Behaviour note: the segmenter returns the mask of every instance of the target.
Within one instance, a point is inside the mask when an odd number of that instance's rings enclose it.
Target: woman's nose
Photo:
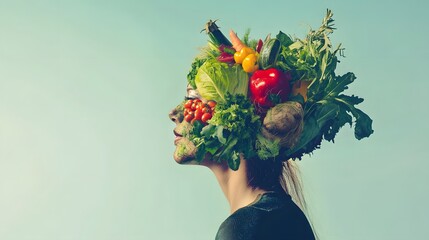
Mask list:
[[[179,107],[175,107],[177,108],[172,109],[169,114],[169,117],[173,122],[178,123],[182,122],[183,120],[183,114],[182,110],[181,112]]]

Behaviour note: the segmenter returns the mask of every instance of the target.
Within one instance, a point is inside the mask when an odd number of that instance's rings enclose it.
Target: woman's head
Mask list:
[[[209,22],[217,32],[216,36],[210,33],[212,28],[205,28],[212,38],[192,64],[188,77],[188,97],[216,102],[215,112],[206,113],[212,118],[208,121],[197,119],[195,109],[188,109],[185,104],[181,104],[170,113],[170,118],[176,123],[175,134],[176,149],[174,155],[175,160],[180,163],[201,163],[209,159],[216,163],[225,163],[233,170],[238,170],[242,158],[249,160],[249,165],[255,164],[254,176],[275,176],[271,179],[279,178],[282,161],[292,158],[296,159],[317,149],[323,139],[332,141],[339,130],[346,123],[353,124],[353,117],[356,118],[355,134],[358,139],[369,136],[372,132],[370,118],[355,107],[363,99],[343,95],[342,92],[354,78],[352,72],[340,77],[335,74],[337,50],[331,51],[330,46],[322,43],[331,31],[327,26],[322,26],[319,32],[310,32],[307,39],[291,39],[288,35],[281,32],[274,38],[267,38],[266,42],[250,41],[247,35],[243,43],[233,31],[230,35],[233,46],[222,34],[213,22]],[[319,56],[310,56],[306,45],[318,50]],[[331,21],[332,13],[328,12],[324,21]],[[325,66],[319,71],[315,71],[315,66]],[[195,114],[195,119],[189,122],[191,114]]]

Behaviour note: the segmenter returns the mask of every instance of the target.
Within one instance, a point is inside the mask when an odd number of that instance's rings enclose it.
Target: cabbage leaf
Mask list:
[[[215,59],[209,59],[199,68],[195,78],[195,84],[197,89],[199,93],[204,99],[208,100],[212,100],[218,102],[218,103],[227,101],[225,97],[227,93],[234,95],[240,94],[246,96],[248,91],[248,83],[249,79],[247,73],[243,71],[241,65],[228,66],[228,64],[219,62]]]

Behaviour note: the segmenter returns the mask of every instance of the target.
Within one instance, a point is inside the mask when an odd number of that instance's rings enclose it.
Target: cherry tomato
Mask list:
[[[203,113],[201,109],[199,108],[195,110],[195,119],[197,120],[201,120]]]
[[[184,107],[186,108],[190,108],[193,102],[192,100],[189,100],[185,103]]]
[[[207,104],[210,108],[214,108],[216,106],[216,102],[211,100],[210,101],[209,100]]]
[[[197,108],[201,108],[201,110],[204,106],[205,105],[201,102],[198,102],[197,104]]]
[[[193,104],[192,102],[191,109],[192,110],[194,110],[195,111],[197,106],[195,102]]]
[[[194,115],[193,114],[189,114],[184,117],[185,121],[190,122],[193,118],[194,120]]]
[[[201,111],[201,107],[197,102],[195,105],[195,110],[196,110],[200,109]]]
[[[201,109],[203,113],[205,113],[209,111],[209,108],[208,108],[204,106],[202,106]]]
[[[204,113],[202,116],[201,120],[204,124],[205,123],[212,118],[212,114],[210,113]]]

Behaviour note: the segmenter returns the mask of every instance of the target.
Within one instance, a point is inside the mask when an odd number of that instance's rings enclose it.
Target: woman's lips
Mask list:
[[[173,132],[175,136],[174,144],[178,144],[177,143],[183,136],[179,134],[174,130]]]

